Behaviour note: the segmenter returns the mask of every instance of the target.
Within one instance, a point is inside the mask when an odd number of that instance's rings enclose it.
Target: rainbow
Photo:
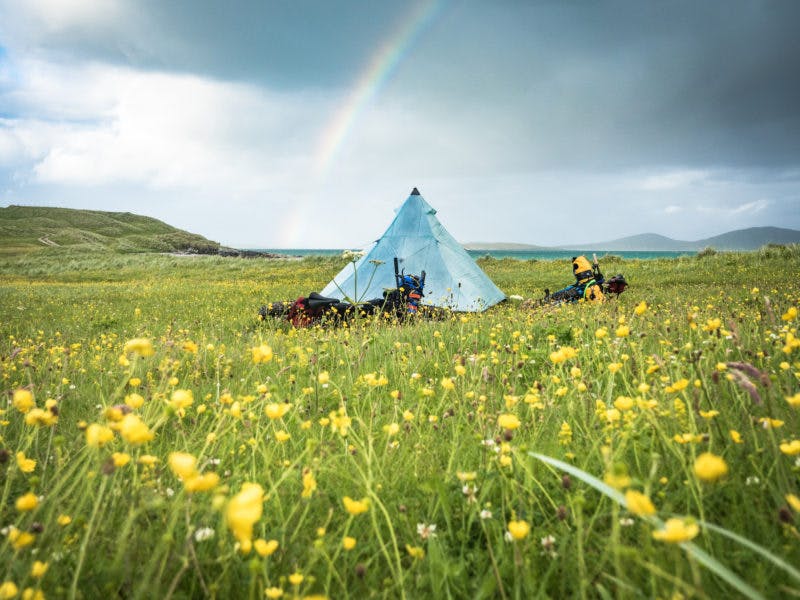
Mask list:
[[[423,0],[411,11],[409,15],[378,50],[360,77],[345,102],[325,128],[320,138],[314,161],[315,173],[319,176],[326,175],[336,155],[352,130],[360,115],[390,79],[409,52],[413,44],[438,16],[444,5],[444,0]]]

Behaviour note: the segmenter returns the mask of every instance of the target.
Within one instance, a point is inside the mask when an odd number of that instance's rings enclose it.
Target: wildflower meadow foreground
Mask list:
[[[512,300],[480,314],[455,314],[442,320],[359,320],[339,328],[291,329],[285,322],[256,319],[259,304],[317,290],[347,263],[342,259],[262,260],[73,253],[0,258],[0,361],[3,401],[0,405],[0,598],[417,598],[650,597],[654,598],[789,597],[800,595],[800,339],[798,328],[800,248],[779,247],[746,254],[722,254],[647,261],[601,259],[606,273],[623,272],[631,285],[622,296],[601,305],[574,304],[553,309],[529,309]],[[570,280],[569,266],[562,263],[483,259],[479,264],[506,294],[530,298]]]

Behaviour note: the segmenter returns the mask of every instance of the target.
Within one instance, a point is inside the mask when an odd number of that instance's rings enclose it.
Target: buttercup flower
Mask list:
[[[523,539],[530,533],[530,526],[525,520],[512,520],[508,522],[507,528],[508,532],[513,539],[518,541]]]
[[[225,514],[227,524],[240,544],[243,552],[248,553],[252,545],[252,530],[254,525],[261,517],[263,509],[263,489],[260,485],[253,483],[245,483],[240,492],[229,501]]]
[[[506,430],[514,430],[518,428],[521,423],[519,419],[516,415],[510,414],[503,414],[498,417],[497,423],[500,427]]]
[[[137,338],[129,340],[125,343],[123,351],[126,355],[132,353],[144,357],[153,356],[154,351],[151,340],[146,338]]]
[[[728,466],[722,458],[711,453],[707,452],[698,456],[695,462],[694,467],[695,475],[700,479],[707,482],[714,482],[728,473]]]
[[[18,389],[13,393],[12,404],[18,411],[24,414],[30,411],[35,405],[33,395],[29,390],[23,389]]]
[[[27,458],[24,452],[17,452],[16,456],[16,460],[18,468],[24,473],[29,473],[33,472],[36,466],[36,460]]]
[[[312,471],[307,469],[303,473],[302,478],[303,490],[301,493],[301,498],[308,498],[312,496],[317,487],[317,483]]]
[[[254,542],[253,546],[257,553],[262,557],[266,557],[271,555],[277,550],[279,546],[279,542],[275,539],[267,541],[263,539],[258,539]]]
[[[656,513],[655,507],[648,496],[640,492],[633,490],[628,490],[625,494],[625,499],[628,510],[632,513],[638,516],[649,516]]]
[[[15,503],[16,509],[21,512],[28,512],[34,510],[38,505],[38,500],[35,494],[29,492],[17,498]]]
[[[124,440],[134,446],[143,444],[154,439],[154,434],[142,420],[136,415],[132,413],[124,416],[120,424],[120,434]]]
[[[680,543],[688,541],[697,536],[699,532],[699,526],[692,521],[679,518],[671,518],[666,521],[663,529],[657,530],[652,533],[653,539],[670,543]]]
[[[358,515],[367,512],[369,508],[369,500],[365,498],[359,501],[353,499],[348,496],[344,496],[342,501],[345,509],[349,514],[354,515]]]

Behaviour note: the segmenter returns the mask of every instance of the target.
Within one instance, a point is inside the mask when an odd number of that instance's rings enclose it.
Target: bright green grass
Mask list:
[[[259,260],[78,253],[0,257],[0,372],[7,401],[0,436],[0,526],[35,533],[31,546],[14,550],[8,535],[0,539],[0,581],[43,591],[47,597],[264,597],[264,588],[283,588],[285,596],[513,598],[554,597],[718,597],[732,594],[735,578],[769,598],[800,594],[800,582],[778,562],[800,565],[798,513],[787,506],[787,494],[800,495],[798,458],[780,449],[800,438],[798,412],[786,399],[800,393],[800,348],[791,347],[797,321],[787,321],[800,299],[797,247],[762,252],[655,261],[603,261],[605,274],[624,273],[632,286],[620,298],[602,305],[531,311],[512,301],[479,314],[403,324],[360,322],[351,328],[292,330],[285,323],[256,321],[258,305],[319,291],[344,264],[340,259]],[[481,266],[506,293],[532,297],[570,283],[570,264],[482,259]],[[251,537],[280,543],[274,555],[242,554],[225,520],[226,506],[248,481],[264,488],[263,511]],[[102,448],[87,447],[83,426],[113,424],[114,410],[134,391],[146,399],[134,412],[154,433],[154,440],[135,447],[118,435]],[[649,495],[659,512],[646,520],[633,516],[590,478],[610,475]],[[217,472],[221,482],[215,490],[188,495],[167,464],[171,452],[191,453],[203,473]],[[674,516],[690,516],[708,524],[693,541],[695,551],[652,539],[659,522]],[[27,385],[41,408],[56,400],[59,416],[56,426],[36,428],[10,403],[13,391]],[[693,472],[694,459],[705,451],[723,457],[730,472],[715,483],[701,483]],[[126,340],[150,338],[156,354],[119,364]],[[176,389],[192,390],[194,402],[181,416],[167,402]],[[511,543],[504,538],[510,520],[525,520],[531,527],[528,537]],[[352,517],[344,510],[342,497],[369,498],[369,512]],[[352,420],[346,437],[325,422],[335,410]],[[18,512],[15,501],[31,490],[41,500],[32,512]],[[521,427],[505,433],[496,424],[502,413],[518,416]],[[283,419],[268,419],[265,406],[285,402],[292,406]],[[254,365],[250,348],[270,345],[272,361]],[[16,459],[18,451],[37,461],[33,473],[22,473]],[[728,367],[724,363],[745,363],[764,374],[763,380]],[[311,472],[318,486],[310,497],[302,498],[304,472]],[[566,462],[574,472],[570,476],[530,453]],[[50,565],[40,581],[29,574],[36,560]],[[566,346],[578,353],[562,363],[550,354]],[[114,468],[114,452],[131,455],[131,463]],[[418,533],[419,524],[437,526],[426,540]],[[159,459],[152,468],[136,463],[145,454]],[[456,473],[473,471],[476,479],[462,483]],[[343,550],[344,536],[356,538],[355,549]],[[616,337],[622,317],[631,333]],[[721,566],[716,570],[700,559],[707,554]],[[288,582],[293,572],[304,575],[299,586]],[[742,386],[749,379],[761,403]],[[633,309],[644,300],[649,308],[639,316]],[[209,540],[196,532],[214,530]]]

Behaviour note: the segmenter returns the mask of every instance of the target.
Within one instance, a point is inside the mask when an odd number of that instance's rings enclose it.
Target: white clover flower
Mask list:
[[[417,532],[420,537],[424,540],[431,538],[436,537],[436,524],[431,524],[417,523]]]
[[[487,509],[482,509],[479,514],[480,518],[484,520],[492,518],[492,512]]]
[[[202,527],[204,528],[199,528],[194,532],[194,537],[197,542],[201,542],[210,539],[214,537],[215,533],[214,529],[209,527]]]

